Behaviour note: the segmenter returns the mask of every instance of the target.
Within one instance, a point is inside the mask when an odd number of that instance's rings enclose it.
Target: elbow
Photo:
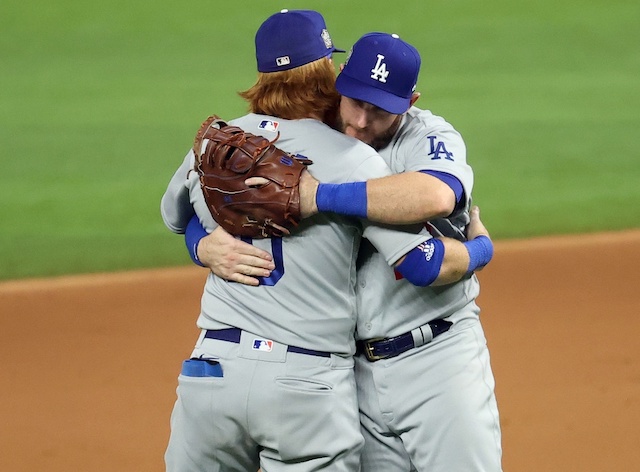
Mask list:
[[[437,218],[449,217],[454,212],[456,205],[455,196],[452,191],[438,191],[436,192],[425,192],[419,200],[415,200],[419,203],[413,207],[416,212],[413,216],[413,222],[422,222],[431,220]]]
[[[165,225],[171,232],[178,234],[184,234],[185,232],[185,228],[176,220],[169,217],[163,212],[162,214],[162,218]]]
[[[179,234],[184,234],[188,223],[191,217],[195,213],[191,207],[185,210],[179,210],[176,206],[169,204],[169,199],[165,198],[166,194],[162,199],[160,209],[161,216],[164,223],[167,228],[174,233]]]
[[[455,196],[452,192],[438,192],[435,196],[431,203],[432,207],[432,213],[429,218],[431,219],[435,217],[448,217],[454,212],[456,203]]]

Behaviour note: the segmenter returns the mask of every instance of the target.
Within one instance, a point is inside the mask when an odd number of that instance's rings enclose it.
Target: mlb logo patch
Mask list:
[[[276,58],[276,62],[277,66],[282,66],[289,65],[291,61],[289,56],[284,56]]]
[[[279,123],[275,121],[267,120],[263,120],[259,125],[258,127],[263,130],[272,132],[276,132],[279,125]]]
[[[253,350],[255,350],[267,352],[271,352],[273,348],[273,342],[272,340],[262,339],[254,339],[253,342]]]

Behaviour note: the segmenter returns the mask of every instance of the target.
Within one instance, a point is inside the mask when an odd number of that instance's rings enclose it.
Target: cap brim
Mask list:
[[[336,89],[342,95],[355,100],[360,100],[374,105],[392,114],[404,114],[409,108],[411,103],[410,98],[403,98],[369,85],[365,84],[340,72],[336,80]]]

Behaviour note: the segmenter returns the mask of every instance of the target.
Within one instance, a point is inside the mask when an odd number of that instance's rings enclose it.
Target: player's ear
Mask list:
[[[343,63],[341,63],[339,67],[341,73],[343,71],[345,64]]]
[[[412,95],[410,102],[410,106],[413,106],[417,101],[420,97],[421,94],[418,92],[414,92]]]

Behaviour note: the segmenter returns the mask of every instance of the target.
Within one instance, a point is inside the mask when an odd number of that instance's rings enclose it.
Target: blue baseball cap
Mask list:
[[[336,88],[341,95],[357,100],[361,100],[374,105],[392,114],[403,114],[408,110],[411,98],[416,88],[421,62],[420,56],[416,48],[399,38],[398,34],[376,33],[370,33],[361,37],[354,45],[347,57],[345,65],[342,71],[338,76],[336,82]]]
[[[320,13],[310,10],[284,10],[271,16],[261,25],[256,34],[255,41],[258,72],[273,72],[287,70],[304,65],[336,52],[346,52],[343,50],[335,48],[327,29],[324,18]]]

